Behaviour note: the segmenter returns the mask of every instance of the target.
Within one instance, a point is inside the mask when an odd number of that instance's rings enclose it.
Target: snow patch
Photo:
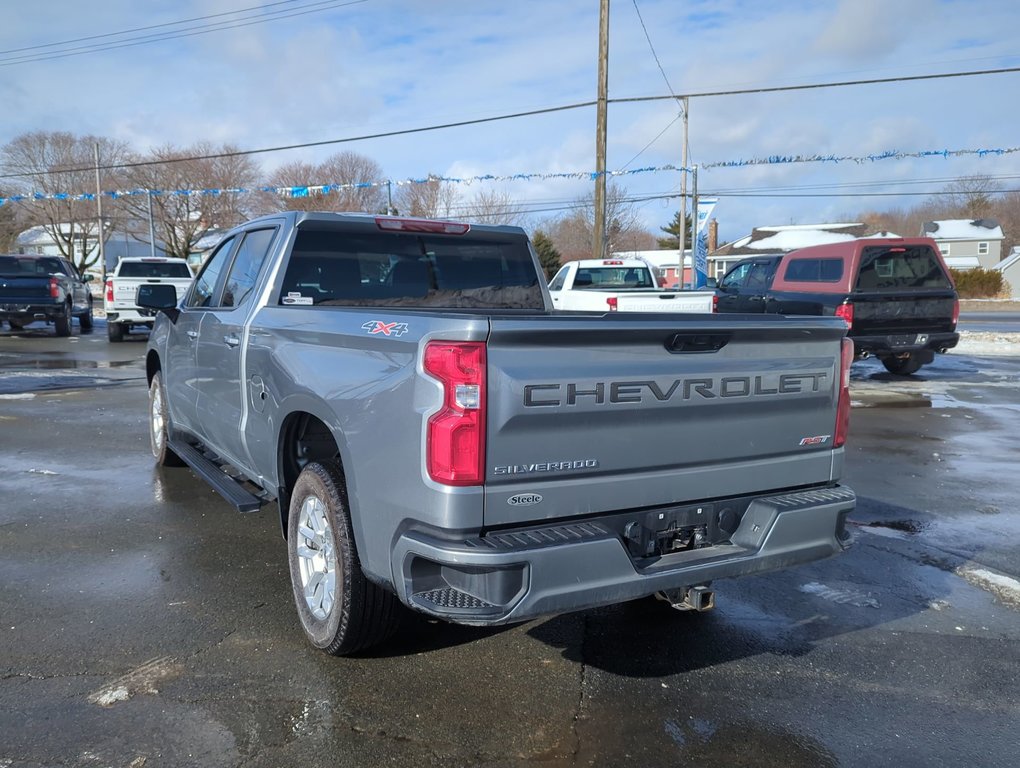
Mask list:
[[[125,701],[135,694],[158,694],[156,684],[166,679],[178,676],[183,669],[170,655],[151,660],[94,692],[88,696],[88,701],[103,707],[109,707],[119,701]]]
[[[37,396],[33,393],[18,393],[16,394],[0,394],[0,400],[26,400],[33,399]]]
[[[831,587],[815,582],[811,582],[798,587],[801,592],[815,595],[838,604],[848,604],[857,607],[864,607],[879,608],[879,601],[865,593],[852,589]]]
[[[957,568],[957,573],[973,585],[991,592],[1004,602],[1020,609],[1020,581],[1011,577],[980,568]]]
[[[961,331],[959,344],[949,352],[954,353],[960,353],[978,356],[1020,356],[1020,333]]]

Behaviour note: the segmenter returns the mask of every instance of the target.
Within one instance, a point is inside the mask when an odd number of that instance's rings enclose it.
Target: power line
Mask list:
[[[663,67],[652,42],[638,5],[637,0],[632,0],[634,8],[650,50],[661,74],[666,84],[668,90],[675,100],[676,96]]]
[[[741,95],[795,91],[865,85],[943,79],[1020,72],[1020,67],[1009,67],[983,70],[885,78],[867,79],[811,84],[717,91],[639,97],[624,97],[609,99],[609,103],[633,103],[683,98],[694,98]]]
[[[272,11],[260,18],[254,18],[229,22],[217,22],[173,32],[141,36],[133,40],[100,45],[88,45],[70,49],[34,55],[28,55],[0,61],[0,67],[57,59],[165,41],[207,34],[214,32],[236,29],[255,25],[368,2],[370,0],[348,0],[344,2],[337,0],[321,0],[306,7],[302,10],[290,11],[283,10]]]
[[[157,160],[141,161],[100,166],[100,170],[110,170],[159,165],[198,160],[229,158],[297,149],[332,145],[399,136],[481,124],[523,117],[567,111],[596,105],[595,100],[495,116],[453,122],[428,126],[334,139],[263,148]],[[94,165],[77,168],[60,169],[60,173],[71,173],[94,170]],[[36,172],[0,175],[0,178],[19,178],[37,176]]]
[[[166,164],[186,161],[234,157],[332,145],[434,131],[572,110],[594,106],[598,103],[593,100],[565,105],[421,127],[342,138],[223,153],[189,156],[164,160],[157,160],[101,166],[99,170],[108,170]],[[686,98],[801,90],[895,82],[949,78],[1020,72],[1020,67],[988,70],[841,82],[732,91],[706,92],[686,95]],[[674,95],[607,99],[612,103],[627,103],[671,99]],[[0,178],[20,178],[38,175],[26,172],[14,174],[0,174]],[[94,170],[94,165],[78,168],[71,168],[61,171],[68,173]]]
[[[4,55],[45,48],[56,47],[91,40],[120,36],[137,32],[178,25],[214,18],[238,14],[279,5],[291,4],[300,0],[281,0],[279,1],[230,11],[140,27],[114,32],[92,35],[56,42],[41,44],[19,48],[0,51],[0,55]]]
[[[672,119],[660,132],[626,163],[620,169],[625,169],[661,138],[677,121],[681,119],[682,113]]]

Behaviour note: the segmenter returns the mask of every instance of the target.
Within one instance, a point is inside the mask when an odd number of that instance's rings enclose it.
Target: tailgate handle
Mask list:
[[[717,352],[725,346],[730,339],[728,334],[694,333],[677,333],[667,340],[665,347],[671,353],[708,353]]]

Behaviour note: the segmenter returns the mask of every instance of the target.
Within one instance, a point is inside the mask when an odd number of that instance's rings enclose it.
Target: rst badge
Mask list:
[[[367,331],[369,335],[378,335],[399,337],[408,332],[409,328],[407,322],[395,322],[387,323],[376,320],[365,322],[361,327],[363,330]]]
[[[819,445],[826,444],[829,440],[831,436],[829,435],[822,435],[818,436],[806,437],[800,440],[799,446]]]

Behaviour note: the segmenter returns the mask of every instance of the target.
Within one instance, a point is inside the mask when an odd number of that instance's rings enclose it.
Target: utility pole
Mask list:
[[[97,213],[98,221],[98,237],[99,259],[101,263],[101,273],[104,286],[107,275],[107,268],[105,254],[105,234],[102,207],[102,197],[100,171],[100,166],[99,143],[95,142],[94,149],[96,192]],[[87,255],[86,253],[83,257],[83,264]]]
[[[689,98],[685,96],[680,99],[681,103],[683,133],[681,155],[680,205],[679,216],[680,222],[678,281],[677,288],[683,288],[683,282],[685,257],[684,256],[687,233],[686,219],[687,215],[687,177],[688,147],[688,112]]]
[[[154,259],[156,255],[155,247],[154,226],[152,204],[152,190],[146,190],[147,197],[148,217],[148,224],[150,243],[150,254]]]
[[[598,69],[597,115],[596,138],[596,175],[593,250],[593,258],[604,258],[606,242],[606,159],[607,125],[609,24],[609,0],[600,0],[600,11]]]

